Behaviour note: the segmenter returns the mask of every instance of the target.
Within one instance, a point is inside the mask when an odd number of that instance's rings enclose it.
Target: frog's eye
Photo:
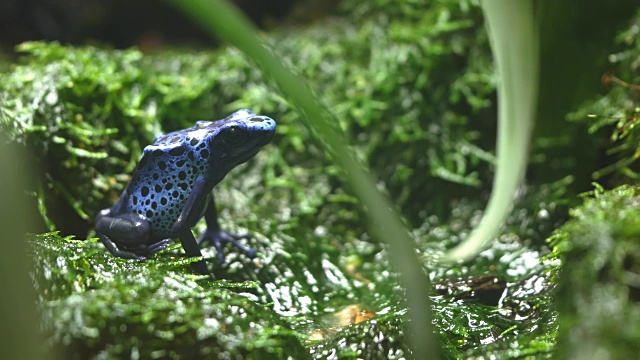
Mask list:
[[[235,127],[232,127],[222,132],[221,135],[224,141],[225,142],[230,145],[235,145],[241,143],[243,139],[242,133],[239,129]]]

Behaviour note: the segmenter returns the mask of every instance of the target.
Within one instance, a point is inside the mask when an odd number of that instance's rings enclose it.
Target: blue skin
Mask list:
[[[224,262],[222,247],[225,243],[230,243],[251,258],[255,258],[255,250],[244,247],[237,240],[250,238],[249,234],[239,235],[231,234],[220,229],[212,189],[235,167],[251,158],[274,137],[276,122],[269,117],[257,115],[249,110],[239,110],[221,121],[198,121],[193,127],[166,134],[157,135],[154,144],[145,147],[143,155],[120,199],[112,208],[101,211],[96,218],[95,230],[100,240],[113,255],[124,258],[142,260],[168,246],[172,239],[178,238],[188,256],[202,256],[199,244],[209,241],[216,249],[220,264]],[[204,215],[207,225],[205,233],[196,241],[191,229]],[[195,271],[204,274],[208,273],[204,260],[194,263]]]

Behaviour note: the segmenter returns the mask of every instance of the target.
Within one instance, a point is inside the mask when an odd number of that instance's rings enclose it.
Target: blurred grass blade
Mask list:
[[[0,191],[0,227],[2,231],[2,251],[0,251],[0,276],[3,285],[0,294],[0,357],[4,359],[48,359],[44,345],[44,336],[39,333],[39,319],[36,309],[36,297],[30,273],[33,267],[31,256],[27,250],[26,234],[29,229],[33,229],[33,220],[27,206],[26,197],[23,191],[24,186],[34,178],[24,148],[17,144],[11,144],[6,133],[0,133],[0,183],[2,187]]]
[[[376,226],[371,232],[381,240],[389,244],[389,252],[397,265],[406,293],[410,319],[407,338],[414,352],[414,356],[419,359],[438,358],[440,348],[435,342],[430,318],[429,282],[415,253],[412,239],[390,202],[378,191],[371,176],[348,148],[344,134],[336,130],[337,124],[330,111],[320,104],[302,78],[295,75],[275,56],[275,52],[257,38],[255,27],[234,7],[226,0],[173,0],[172,2],[187,13],[204,28],[240,49],[258,65],[264,73],[273,78],[286,98],[304,115],[301,119],[316,137],[326,151],[330,152],[336,162],[343,169],[347,182],[366,208],[370,223]]]
[[[495,236],[512,207],[513,197],[524,176],[526,168],[532,129],[537,104],[538,84],[538,67],[539,63],[537,30],[534,17],[533,0],[484,0],[482,6],[486,20],[499,79],[498,94],[499,109],[498,118],[497,163],[491,197],[480,224],[465,241],[444,256],[444,261],[468,260],[478,254],[488,240]]]

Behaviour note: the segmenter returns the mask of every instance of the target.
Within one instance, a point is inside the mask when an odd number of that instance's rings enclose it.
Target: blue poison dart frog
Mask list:
[[[173,238],[178,238],[188,256],[202,256],[199,245],[208,242],[216,248],[219,262],[224,263],[222,247],[225,243],[231,243],[250,258],[255,258],[256,251],[242,246],[237,240],[250,238],[249,234],[239,235],[231,234],[220,229],[212,189],[235,167],[251,158],[274,137],[276,122],[269,117],[257,115],[249,110],[239,110],[222,120],[214,121],[197,121],[193,127],[165,134],[156,135],[154,144],[145,147],[143,155],[119,200],[112,208],[101,211],[96,218],[95,227],[97,235],[106,248],[115,256],[130,259],[145,260],[148,256],[166,248]],[[191,229],[204,216],[208,228],[196,242]],[[195,270],[204,274],[208,273],[205,263],[200,261],[194,264]]]

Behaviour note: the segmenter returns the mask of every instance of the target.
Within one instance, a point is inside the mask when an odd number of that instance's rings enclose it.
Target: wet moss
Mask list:
[[[640,191],[638,187],[626,185],[606,191],[602,188],[595,189],[585,200],[583,205],[570,211],[573,218],[559,229],[550,240],[558,255],[565,263],[560,273],[556,305],[559,315],[558,356],[565,358],[590,357],[594,354],[614,358],[634,357],[640,350],[640,331],[638,327],[640,310],[638,282],[640,271],[640,245],[637,240],[640,233],[638,218],[640,211]]]
[[[112,258],[96,241],[80,241],[60,237],[53,233],[33,237],[29,240],[31,253],[38,265],[34,273],[34,281],[40,297],[40,307],[45,332],[49,337],[49,343],[61,353],[80,358],[98,357],[155,358],[191,358],[213,356],[237,357],[249,354],[256,359],[280,358],[288,355],[303,359],[309,355],[300,342],[303,336],[293,331],[288,323],[270,308],[253,300],[249,295],[255,286],[251,283],[225,285],[224,281],[210,283],[206,277],[192,275],[187,271],[190,260],[175,257],[176,246],[158,256],[155,260],[139,263]]]

